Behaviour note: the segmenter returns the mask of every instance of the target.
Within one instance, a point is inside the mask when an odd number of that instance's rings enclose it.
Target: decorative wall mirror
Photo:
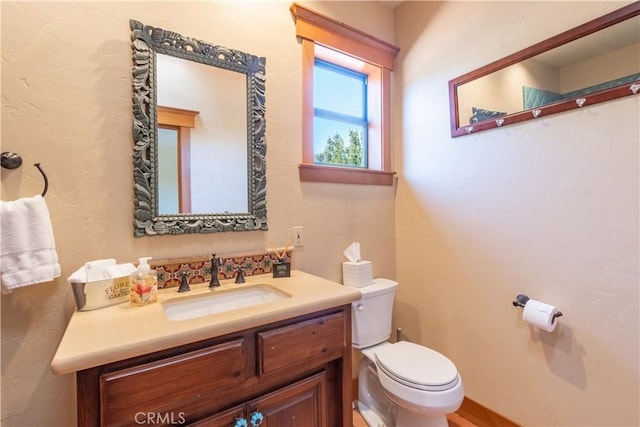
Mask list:
[[[640,2],[635,2],[624,7],[449,81],[451,136],[455,137],[523,121],[545,117],[553,114],[639,93],[640,87]]]
[[[266,205],[265,58],[211,44],[130,19],[133,69],[134,211],[134,237],[153,235],[261,230],[267,230]]]

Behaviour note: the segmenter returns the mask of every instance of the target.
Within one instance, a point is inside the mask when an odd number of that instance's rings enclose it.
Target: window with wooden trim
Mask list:
[[[158,116],[158,187],[163,189],[158,198],[158,214],[191,213],[191,194],[190,129],[195,128],[195,118],[200,112],[164,106],[157,106]]]
[[[301,181],[307,181],[386,185],[393,185],[393,174],[391,162],[391,94],[390,81],[398,48],[356,29],[294,3],[290,8],[296,22],[296,34],[302,44],[302,80],[303,84],[302,129],[303,160],[299,167]],[[350,94],[354,105],[362,102],[361,113],[344,111],[339,108],[327,107],[324,101],[328,90],[334,90],[339,96],[342,86],[322,83],[327,70],[334,73],[331,77],[351,79]],[[361,144],[362,161],[355,165],[358,149],[352,145]],[[328,120],[333,120],[335,131],[321,129]],[[323,97],[314,96],[314,91],[322,84]],[[356,88],[358,81],[362,82],[361,92]]]

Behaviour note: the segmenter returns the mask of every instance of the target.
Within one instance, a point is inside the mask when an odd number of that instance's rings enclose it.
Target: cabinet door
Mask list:
[[[251,422],[252,418],[256,419],[257,414],[261,414],[263,418],[262,427],[326,427],[327,401],[327,383],[326,372],[324,371],[247,403],[249,426],[257,426],[261,424]]]
[[[243,404],[222,412],[215,415],[189,425],[189,427],[234,427],[238,421],[243,419],[246,420],[245,413],[245,405]]]

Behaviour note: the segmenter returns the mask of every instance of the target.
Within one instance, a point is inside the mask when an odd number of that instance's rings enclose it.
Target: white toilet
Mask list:
[[[464,395],[462,381],[454,364],[442,354],[423,346],[404,341],[393,343],[386,342],[390,338],[393,302],[398,283],[387,279],[375,279],[372,285],[358,288],[362,294],[362,299],[352,303],[352,339],[353,347],[359,349],[364,356],[359,364],[358,383],[358,409],[370,427],[442,427],[448,425],[446,416],[459,408],[462,403]]]

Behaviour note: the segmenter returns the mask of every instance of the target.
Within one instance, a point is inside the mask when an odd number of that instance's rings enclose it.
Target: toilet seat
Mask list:
[[[392,379],[408,387],[419,390],[436,392],[448,390],[453,388],[459,383],[459,376],[455,365],[441,353],[420,345],[404,341],[378,347],[375,352],[375,362],[379,369]]]

